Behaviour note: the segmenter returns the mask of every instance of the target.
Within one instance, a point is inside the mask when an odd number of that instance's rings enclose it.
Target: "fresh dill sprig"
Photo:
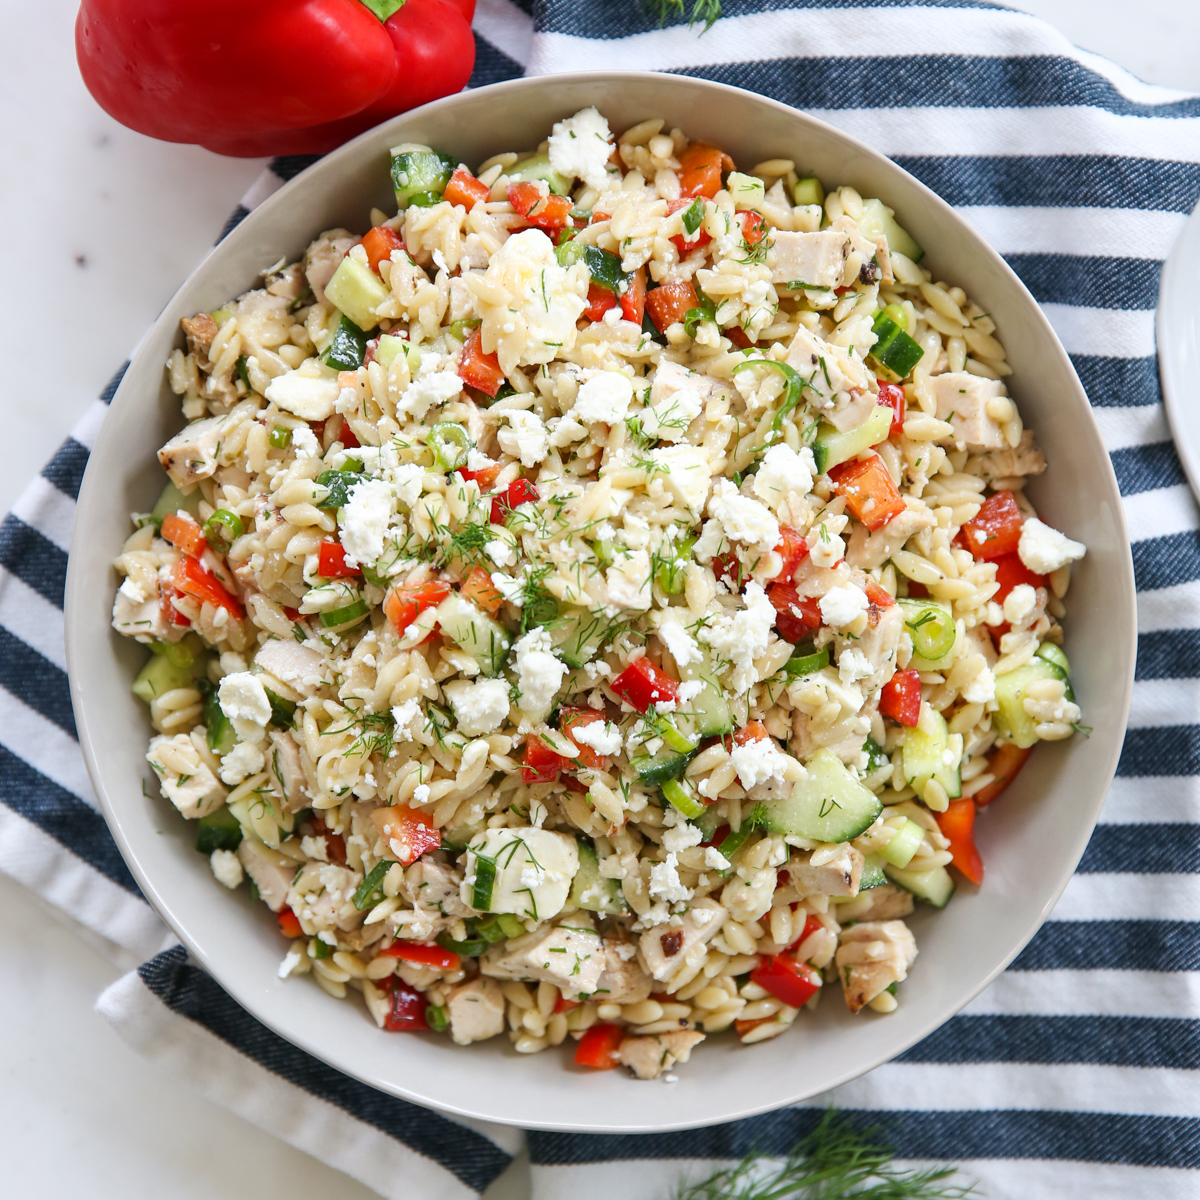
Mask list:
[[[892,1151],[878,1142],[872,1130],[860,1131],[835,1111],[828,1110],[815,1130],[781,1162],[759,1151],[752,1151],[733,1167],[721,1169],[700,1182],[680,1185],[674,1193],[674,1200],[872,1200],[959,1200],[978,1195],[973,1186],[948,1183],[957,1172],[955,1166],[903,1171],[891,1166]]]
[[[646,6],[653,14],[658,16],[660,28],[673,16],[686,17],[686,24],[690,26],[703,22],[704,26],[703,32],[707,32],[722,14],[721,0],[691,0],[689,13],[687,0],[646,0]]]

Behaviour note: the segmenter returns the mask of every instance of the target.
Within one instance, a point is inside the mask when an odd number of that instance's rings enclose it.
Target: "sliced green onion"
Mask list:
[[[308,951],[309,957],[322,960],[330,958],[334,952],[332,947],[318,937],[310,939]]]
[[[682,540],[677,547],[670,549],[664,560],[660,562],[656,574],[656,581],[663,592],[672,595],[680,594],[684,588],[686,568],[692,560],[692,549],[697,539],[695,535],[689,535]]]
[[[248,390],[253,390],[249,375],[246,355],[238,356],[235,367],[237,374]]]
[[[830,657],[828,647],[811,654],[794,656],[787,661],[784,668],[785,673],[792,678],[798,678],[818,671],[829,665]]]
[[[217,509],[204,524],[203,531],[206,541],[218,553],[223,554],[227,552],[234,541],[242,535],[244,530],[243,523],[238,515],[227,509]]]
[[[271,431],[269,435],[269,442],[271,446],[277,449],[285,449],[291,444],[292,438],[292,429],[282,426],[276,426]]]
[[[488,942],[481,938],[474,937],[462,940],[455,940],[446,931],[436,937],[437,944],[446,950],[465,958],[480,956],[487,948]]]
[[[434,1005],[428,1005],[425,1012],[426,1022],[431,1030],[441,1033],[446,1031],[449,1023],[445,1008]]]
[[[825,197],[825,190],[820,180],[815,177],[807,177],[797,181],[794,190],[794,203],[799,206],[818,204],[823,204]]]
[[[381,860],[366,876],[355,892],[352,899],[357,910],[362,911],[375,906],[384,898],[383,887],[383,880],[392,864],[387,860]]]
[[[481,324],[481,320],[476,318],[462,318],[451,323],[449,328],[451,335],[461,342],[465,342],[470,331],[478,328]]]
[[[334,628],[346,625],[358,620],[367,615],[370,610],[366,601],[361,598],[348,605],[331,611],[320,613],[321,625],[326,628]]]
[[[906,869],[925,838],[925,831],[919,824],[907,818],[905,823],[887,844],[877,851],[888,863],[900,869]]]
[[[688,738],[667,718],[661,718],[654,724],[655,731],[671,749],[679,753],[688,753],[696,749],[698,743]]]
[[[753,826],[748,820],[744,820],[738,831],[729,833],[718,847],[718,851],[729,861],[743,847],[753,831]],[[732,866],[719,872],[722,876],[731,874]]]
[[[428,445],[432,452],[439,467],[446,471],[453,471],[465,465],[469,451],[473,447],[473,443],[465,427],[451,422],[439,422],[432,427],[428,439]]]
[[[694,819],[705,811],[705,807],[696,797],[689,787],[677,779],[671,779],[661,783],[661,789],[664,796],[683,816]]]
[[[264,687],[271,709],[271,715],[270,722],[281,728],[294,728],[296,703],[280,696],[269,688]]]
[[[906,627],[912,640],[914,653],[921,658],[932,661],[940,659],[950,652],[955,642],[956,628],[954,620],[948,610],[937,604],[932,604],[919,610],[906,620]]]
[[[733,366],[733,372],[752,367],[764,366],[777,371],[783,375],[787,385],[784,395],[784,401],[772,420],[772,428],[777,431],[781,430],[784,418],[800,405],[806,381],[795,369],[786,363],[768,359],[755,358]]]

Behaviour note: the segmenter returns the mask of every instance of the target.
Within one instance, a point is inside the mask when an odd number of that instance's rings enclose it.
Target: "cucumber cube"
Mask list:
[[[326,298],[362,330],[371,330],[379,323],[374,311],[389,297],[390,292],[379,277],[348,254],[340,263],[325,289]]]

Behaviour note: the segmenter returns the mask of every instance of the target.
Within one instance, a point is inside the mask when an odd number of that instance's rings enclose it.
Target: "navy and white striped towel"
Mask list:
[[[962,1014],[905,1054],[831,1097],[843,1109],[883,1128],[902,1158],[960,1161],[993,1198],[1200,1196],[1200,520],[1168,436],[1155,369],[1153,319],[1162,262],[1200,193],[1200,98],[1145,85],[1110,63],[1076,49],[1036,18],[971,0],[725,0],[725,18],[703,37],[679,24],[660,29],[630,0],[533,0],[532,9],[502,0],[479,0],[475,85],[532,73],[609,67],[665,69],[741,85],[813,112],[885,152],[949,200],[1001,251],[1044,306],[1084,381],[1124,494],[1139,593],[1139,655],[1130,726],[1112,793],[1078,872],[1050,920],[1006,973]],[[131,1045],[172,1067],[212,1098],[389,1196],[442,1200],[483,1190],[525,1141],[537,1197],[661,1199],[680,1172],[749,1147],[785,1148],[814,1124],[819,1107],[799,1108],[700,1133],[629,1137],[540,1134],[464,1125],[378,1093],[311,1059],[257,1024],[187,959],[140,896],[101,819],[78,752],[63,663],[61,603],[74,498],[105,404],[100,401],[0,527],[0,867],[146,963],[103,995],[99,1006]],[[238,208],[229,227],[306,162],[278,159]]]

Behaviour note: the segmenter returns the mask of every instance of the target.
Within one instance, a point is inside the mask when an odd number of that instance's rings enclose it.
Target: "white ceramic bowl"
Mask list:
[[[1044,316],[1010,269],[944,202],[885,158],[820,121],[762,97],[701,80],[666,75],[613,73],[525,79],[466,93],[394,119],[326,157],[266,201],[214,250],[172,300],[136,352],[92,453],[78,504],[67,583],[66,634],[73,702],[88,769],[113,833],[144,893],[197,959],[237,1001],[284,1037],[341,1070],[396,1096],[454,1113],[543,1129],[642,1132],[699,1126],[749,1115],[804,1099],[868,1071],[923,1038],[968,1002],[1017,954],[1052,909],[1084,849],[1113,774],[1124,730],[1133,672],[1135,625],[1132,566],[1116,483],[1082,388]],[[387,174],[387,148],[406,139],[432,144],[474,163],[505,149],[537,145],[551,124],[589,104],[597,104],[617,132],[653,115],[728,150],[741,165],[785,155],[826,180],[882,197],[924,247],[935,276],[961,285],[994,316],[1014,368],[1011,390],[1049,457],[1050,470],[1029,488],[1045,519],[1090,547],[1072,587],[1067,645],[1091,737],[1040,748],[1018,780],[977,825],[988,877],[982,891],[964,886],[945,912],[919,911],[912,922],[921,952],[893,1016],[849,1015],[835,987],[814,1017],[806,1014],[781,1039],[750,1049],[718,1037],[701,1046],[670,1091],[633,1082],[622,1072],[592,1073],[573,1067],[565,1050],[519,1057],[503,1038],[463,1050],[436,1036],[382,1034],[357,1002],[337,1003],[310,983],[275,976],[283,945],[266,908],[218,886],[193,845],[194,832],[157,793],[143,758],[149,729],[145,709],[128,687],[146,652],[112,631],[109,620],[116,577],[110,563],[129,531],[128,513],[149,508],[163,482],[154,451],[181,426],[179,403],[164,381],[163,362],[179,340],[178,319],[216,306],[254,284],[256,273],[285,256],[294,259],[316,233],[335,225],[364,230],[371,205],[393,206]]]

